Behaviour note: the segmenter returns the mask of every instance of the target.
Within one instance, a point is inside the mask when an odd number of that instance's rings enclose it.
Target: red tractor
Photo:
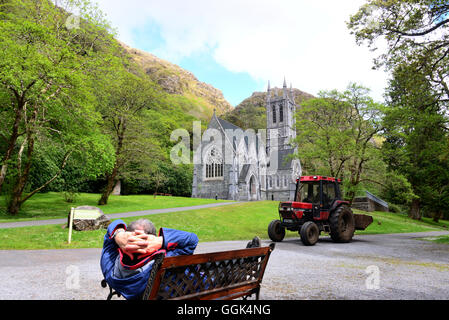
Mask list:
[[[341,180],[334,178],[318,176],[305,176],[297,180],[297,186],[295,198],[294,202],[281,202],[279,205],[279,213],[280,219],[272,221],[268,228],[268,234],[271,240],[277,242],[281,242],[285,236],[285,230],[295,231],[299,232],[301,240],[306,246],[311,246],[316,244],[322,231],[328,233],[334,242],[345,243],[352,241],[355,230],[365,230],[373,221],[372,216],[353,214],[349,202],[343,201],[340,188]]]

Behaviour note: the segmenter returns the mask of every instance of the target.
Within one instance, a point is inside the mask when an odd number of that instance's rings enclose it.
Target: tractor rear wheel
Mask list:
[[[304,223],[300,230],[300,238],[304,245],[308,246],[312,246],[316,244],[319,238],[320,232],[318,226],[313,222],[309,221],[309,222]]]
[[[351,209],[344,205],[339,207],[332,213],[329,219],[330,229],[330,236],[334,242],[342,243],[346,243],[351,241],[353,237],[355,230],[355,221],[354,216]]]
[[[282,242],[285,236],[285,229],[286,228],[282,227],[281,222],[280,220],[273,220],[269,225],[268,230],[268,234],[271,240],[275,242]]]

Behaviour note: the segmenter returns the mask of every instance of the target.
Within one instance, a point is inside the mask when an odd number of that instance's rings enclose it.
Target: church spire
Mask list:
[[[286,99],[287,99],[288,96],[287,91],[287,84],[285,76],[284,77],[283,92],[283,98]]]
[[[268,81],[268,85],[267,96],[267,101],[268,103],[271,99],[271,88],[270,81]]]

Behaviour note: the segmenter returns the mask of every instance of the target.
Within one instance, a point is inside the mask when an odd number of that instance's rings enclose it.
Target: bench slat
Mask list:
[[[184,266],[190,264],[199,264],[209,262],[215,262],[230,259],[240,259],[249,257],[264,256],[267,254],[271,247],[262,247],[260,248],[255,248],[238,250],[222,252],[191,255],[170,257],[166,257],[163,262],[161,268],[171,268],[180,266]]]
[[[208,300],[220,298],[226,299],[227,297],[230,299],[235,299],[236,294],[244,292],[243,295],[246,295],[259,287],[259,280],[254,280],[252,281],[248,281],[243,283],[232,285],[228,287],[213,289],[198,293],[195,293],[183,296],[170,299],[171,300]]]

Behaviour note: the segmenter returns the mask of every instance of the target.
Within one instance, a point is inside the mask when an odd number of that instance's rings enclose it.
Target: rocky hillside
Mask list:
[[[266,104],[267,92],[255,92],[252,96],[246,99],[234,109],[222,116],[226,120],[240,127],[245,130],[251,128],[257,130],[266,128]],[[296,104],[299,106],[304,101],[313,98],[314,96],[297,89],[293,89]],[[282,89],[276,88],[272,89],[272,95],[282,95]]]
[[[210,120],[214,109],[216,109],[217,114],[221,115],[231,111],[233,107],[224,97],[221,91],[208,84],[200,81],[190,72],[174,64],[159,58],[150,53],[140,50],[132,48],[121,42],[121,44],[127,52],[152,80],[159,84],[167,93],[184,97],[186,101],[184,111],[198,119]]]

